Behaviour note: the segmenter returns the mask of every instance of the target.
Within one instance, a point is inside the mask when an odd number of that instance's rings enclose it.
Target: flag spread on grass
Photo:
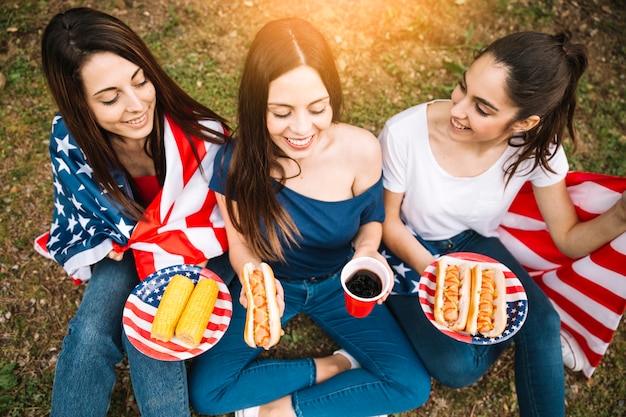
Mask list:
[[[573,335],[585,355],[583,373],[589,379],[605,353],[626,308],[626,234],[621,235],[588,256],[578,259],[572,259],[560,253],[550,237],[535,201],[531,185],[527,183],[520,191],[504,219],[499,231],[502,242],[529,272],[548,296],[559,313],[563,328]],[[581,220],[589,220],[604,212],[619,200],[626,187],[626,178],[579,172],[569,172],[566,178],[567,188]]]
[[[131,248],[134,252],[139,277],[142,279],[159,269],[173,265],[196,264],[224,253],[228,249],[223,220],[217,206],[214,192],[208,189],[208,176],[213,172],[213,158],[219,146],[199,139],[192,138],[201,162],[200,166],[184,133],[166,117],[164,138],[167,172],[163,187],[145,212],[146,219],[137,223],[123,214],[117,205],[111,202],[93,178],[93,172],[82,151],[69,133],[63,119],[57,115],[53,121],[50,143],[50,151],[54,189],[54,209],[53,220],[50,230],[35,239],[35,251],[58,262],[78,285],[91,277],[91,266],[105,257],[113,249],[124,251]],[[129,185],[121,174],[116,174],[115,178],[123,191],[131,193]],[[218,122],[205,122],[216,131],[223,129]]]

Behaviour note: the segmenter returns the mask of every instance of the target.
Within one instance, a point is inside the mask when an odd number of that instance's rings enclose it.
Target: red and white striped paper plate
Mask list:
[[[151,358],[167,361],[183,360],[192,358],[208,350],[213,346],[217,344],[229,326],[232,314],[232,300],[229,290],[222,280],[211,270],[194,265],[179,265],[159,270],[150,275],[146,279],[136,286],[128,298],[123,311],[123,324],[126,334],[133,346]],[[178,273],[188,277],[196,283],[201,277],[213,279],[217,282],[219,290],[218,298],[199,347],[191,347],[185,344],[175,336],[168,342],[161,342],[150,337],[152,323],[163,293],[171,278]]]
[[[502,342],[511,338],[522,326],[526,318],[528,306],[526,294],[520,281],[506,266],[489,257],[480,254],[465,252],[459,252],[441,256],[450,264],[469,263],[473,265],[480,263],[484,267],[498,268],[503,271],[506,283],[507,325],[502,335],[494,338],[483,337],[479,334],[473,336],[464,331],[453,331],[435,321],[433,310],[436,285],[436,261],[429,265],[421,276],[419,284],[419,299],[423,310],[430,322],[443,333],[459,341],[479,345],[488,345]]]

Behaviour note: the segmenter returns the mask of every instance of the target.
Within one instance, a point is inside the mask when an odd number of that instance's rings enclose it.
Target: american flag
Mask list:
[[[214,192],[208,189],[208,177],[212,173],[214,156],[219,146],[196,138],[192,138],[202,162],[200,167],[187,140],[179,127],[166,117],[164,135],[167,172],[163,188],[145,211],[146,219],[137,223],[127,217],[107,197],[93,177],[93,173],[82,151],[68,131],[66,125],[61,116],[57,115],[53,121],[49,147],[52,168],[54,189],[54,207],[53,220],[50,230],[35,239],[35,251],[60,263],[76,284],[87,281],[91,276],[91,266],[101,260],[114,248],[120,252],[131,248],[134,252],[139,277],[143,279],[155,271],[165,267],[180,264],[196,264],[224,253],[228,249],[223,220],[217,206]],[[121,189],[130,194],[130,187],[122,175],[116,173],[115,177]],[[205,122],[215,130],[224,129],[218,122]]]
[[[123,325],[130,342],[141,352],[155,359],[171,361],[190,359],[206,351],[219,342],[229,325],[232,315],[232,300],[229,290],[222,280],[210,270],[193,265],[180,265],[159,270],[149,276],[135,288],[126,302],[123,313]],[[152,339],[150,335],[153,321],[164,290],[171,279],[175,274],[181,274],[193,280],[195,285],[199,279],[213,279],[218,283],[219,293],[212,314],[199,346],[195,347],[187,346],[175,336],[168,343]]]
[[[499,231],[501,240],[533,277],[548,296],[560,315],[563,329],[571,333],[585,354],[583,372],[586,377],[590,378],[604,355],[626,308],[626,234],[621,235],[588,256],[578,259],[571,259],[560,253],[552,241],[538,209],[530,184],[526,184],[520,191],[504,219]],[[566,185],[581,220],[588,220],[601,214],[618,201],[626,187],[626,178],[580,172],[570,172],[566,177]]]

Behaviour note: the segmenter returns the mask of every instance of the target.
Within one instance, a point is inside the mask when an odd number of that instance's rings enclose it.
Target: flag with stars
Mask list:
[[[227,245],[223,221],[216,204],[214,193],[208,187],[208,176],[212,171],[213,159],[219,146],[192,137],[202,162],[200,167],[188,142],[181,130],[166,117],[165,124],[165,147],[167,172],[163,188],[145,211],[146,219],[138,223],[124,215],[95,181],[92,170],[84,154],[68,131],[61,115],[54,117],[49,146],[54,184],[54,206],[53,221],[49,231],[36,238],[35,247],[37,252],[54,260],[62,266],[76,284],[87,281],[91,276],[91,266],[105,257],[114,247],[118,252],[133,248],[139,276],[144,278],[158,269],[177,264],[191,263],[196,264],[225,252]],[[122,191],[132,195],[128,181],[119,173],[113,173]],[[214,129],[222,129],[221,125],[214,122],[206,122],[215,124]]]
[[[605,353],[626,308],[626,234],[621,235],[588,256],[578,259],[572,259],[560,253],[551,239],[534,198],[531,185],[527,183],[520,191],[504,219],[499,231],[502,242],[529,272],[548,296],[560,315],[563,329],[571,333],[585,354],[583,373],[589,379]],[[589,220],[605,212],[619,200],[626,187],[626,178],[580,172],[569,172],[566,178],[566,186],[581,220]]]

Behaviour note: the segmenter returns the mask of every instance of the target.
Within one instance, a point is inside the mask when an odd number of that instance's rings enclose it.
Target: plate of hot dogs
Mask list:
[[[443,333],[462,342],[480,345],[499,343],[509,339],[520,330],[526,318],[528,307],[526,294],[520,281],[506,266],[489,257],[480,254],[465,252],[459,252],[442,256],[426,268],[420,279],[419,288],[419,299],[423,310],[430,322]]]
[[[141,352],[152,358],[167,361],[190,359],[208,350],[219,342],[229,326],[232,315],[232,299],[228,288],[219,276],[209,269],[194,265],[183,264],[162,269],[150,275],[136,286],[127,299],[123,312],[123,325],[127,336],[132,345]]]

